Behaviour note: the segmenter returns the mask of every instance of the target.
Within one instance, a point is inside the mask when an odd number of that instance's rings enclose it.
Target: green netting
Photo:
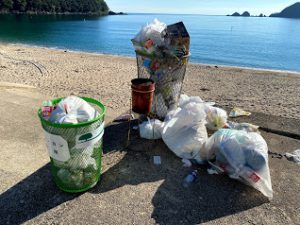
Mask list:
[[[96,108],[100,115],[95,119],[88,122],[77,124],[54,124],[44,119],[40,109],[38,114],[45,132],[47,141],[51,143],[51,138],[47,138],[49,135],[57,135],[63,138],[67,143],[69,151],[68,158],[67,160],[57,160],[57,157],[50,156],[51,162],[51,171],[55,182],[60,189],[69,192],[82,192],[94,186],[99,180],[101,172],[101,167],[102,147],[103,143],[102,138],[95,138],[94,142],[88,146],[82,146],[77,144],[81,137],[93,140],[93,133],[97,132],[98,137],[100,137],[99,134],[103,135],[102,130],[106,110],[103,104],[93,99],[83,97],[83,99],[88,102]],[[56,105],[62,98],[51,101]]]

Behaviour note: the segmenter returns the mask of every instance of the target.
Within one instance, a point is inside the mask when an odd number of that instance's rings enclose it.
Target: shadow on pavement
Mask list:
[[[153,210],[152,217],[158,224],[196,224],[212,220],[237,213],[260,205],[268,201],[260,193],[247,186],[223,176],[218,176],[208,175],[205,168],[197,168],[199,172],[199,178],[188,189],[184,189],[181,184],[190,169],[184,168],[182,166],[181,160],[174,155],[165,145],[162,140],[153,141],[140,139],[137,131],[133,132],[131,136],[131,142],[129,147],[124,148],[127,138],[128,123],[112,123],[106,128],[104,138],[104,154],[115,151],[126,151],[125,156],[117,163],[102,174],[100,183],[88,192],[96,194],[107,192],[126,185],[135,185],[163,180],[152,199]],[[50,171],[50,164],[47,164],[0,195],[0,224],[19,224],[27,221],[63,203],[73,199],[79,196],[79,194],[70,194],[60,191],[56,186],[52,179]],[[156,167],[151,160],[154,155],[160,155],[162,159],[162,164]],[[135,201],[146,201],[145,196],[137,195]]]
[[[80,195],[76,194],[71,194],[65,193],[59,190],[52,179],[50,171],[50,163],[49,163],[39,169],[35,172],[24,179],[0,195],[0,224],[20,224],[37,216],[42,213],[47,211],[63,203],[73,199]]]
[[[208,175],[205,167],[198,167],[199,175],[198,179],[188,189],[182,188],[182,181],[190,169],[182,167],[181,160],[176,157],[165,145],[162,140],[156,141],[145,140],[138,138],[138,133],[134,132],[131,136],[131,144],[126,150],[126,154],[122,160],[102,174],[101,183],[89,192],[96,193],[102,193],[127,185],[136,185],[147,182],[164,181],[158,189],[153,197],[152,202],[154,209],[152,213],[152,218],[159,224],[196,224],[213,220],[222,217],[230,215],[250,209],[260,205],[269,201],[262,194],[252,188],[240,183],[225,176],[217,175]],[[106,128],[106,133],[104,141],[105,145],[104,148],[106,152],[124,149],[124,143],[126,143],[128,123],[114,123]],[[153,155],[160,155],[162,159],[162,166],[155,166],[151,160]],[[136,197],[136,201],[145,201],[143,196]]]

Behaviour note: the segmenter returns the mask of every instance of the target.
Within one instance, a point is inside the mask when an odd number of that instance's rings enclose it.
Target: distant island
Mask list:
[[[243,17],[251,17],[249,16],[254,17],[266,17],[266,15],[265,15],[261,13],[261,14],[256,16],[254,15],[249,15],[251,14],[247,11],[243,12],[245,13],[240,14],[237,12],[236,12],[231,15],[226,15],[228,16]]]
[[[243,12],[245,13],[240,14],[237,12],[236,12],[231,15],[226,15],[229,16],[239,16],[246,17],[250,17],[250,13],[247,11]]]
[[[291,18],[300,18],[300,2],[298,2],[286,8],[279,13],[274,13],[270,15],[270,17],[274,17]],[[245,12],[241,14],[237,12],[236,12],[231,15],[227,15],[227,16],[242,17],[249,17],[251,16],[249,12],[247,11],[245,11]],[[258,17],[266,17],[265,15],[261,13],[259,16],[255,16]]]
[[[104,0],[0,0],[0,13],[17,13],[40,14],[83,14],[104,15],[109,15],[109,8]]]
[[[300,2],[298,2],[286,8],[279,13],[274,13],[269,16],[271,17],[275,17],[292,18],[300,18]]]
[[[108,15],[127,15],[129,14],[122,12],[118,12],[110,11],[109,10]]]

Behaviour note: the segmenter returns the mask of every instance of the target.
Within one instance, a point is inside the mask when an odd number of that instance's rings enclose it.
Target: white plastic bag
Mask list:
[[[99,114],[91,105],[82,99],[78,97],[74,96],[70,96],[63,99],[57,104],[57,108],[52,112],[50,118],[49,116],[49,121],[62,124],[63,123],[68,123],[75,124],[89,121],[97,117]]]
[[[266,196],[271,199],[273,195],[271,180],[268,163],[268,149],[267,144],[261,135],[255,132],[247,132],[242,130],[224,129],[220,129],[207,140],[203,146],[201,153],[201,158],[208,160],[215,158],[217,160],[213,164],[218,171],[227,173],[231,178],[239,180],[257,189]]]
[[[206,115],[204,109],[203,104],[189,103],[182,108],[179,108],[173,111],[169,112],[167,116],[169,118],[165,122],[164,128],[162,134],[162,138],[165,143],[178,157],[186,159],[195,159],[199,162],[203,162],[200,156],[200,149],[202,145],[208,137],[205,125],[205,119]]]
[[[139,129],[140,135],[142,138],[149,139],[160,139],[162,136],[163,124],[164,123],[159,120],[155,119],[150,120],[148,117],[148,121],[145,121],[139,125]]]
[[[153,41],[155,45],[160,46],[164,45],[164,41],[163,32],[167,27],[167,25],[166,24],[161,22],[157,19],[154,19],[154,21],[152,23],[148,24],[142,28],[138,34],[134,37],[134,41],[140,43],[142,43],[150,39],[151,40]]]
[[[206,103],[198,96],[193,96],[189,97],[189,96],[185,94],[181,94],[180,96],[179,103],[179,107],[183,107],[189,103],[193,102],[196,103]]]
[[[205,111],[207,115],[206,120],[207,118],[207,125],[206,125],[208,129],[215,131],[219,129],[224,127],[226,125],[228,116],[226,111],[220,108],[208,105],[205,105]]]
[[[196,96],[192,96],[190,97],[184,94],[183,93],[180,97],[179,102],[179,107],[183,107],[191,102],[199,104],[203,104],[203,105],[206,115],[207,125],[206,123],[207,128],[214,131],[224,127],[226,125],[228,116],[226,111],[220,108],[212,106],[216,103],[212,102],[204,102],[200,97]]]

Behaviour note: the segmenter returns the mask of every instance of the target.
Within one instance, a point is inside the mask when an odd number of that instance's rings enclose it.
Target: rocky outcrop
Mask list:
[[[119,13],[116,12],[110,11],[109,10],[108,15],[127,15],[127,14],[123,12],[117,12]]]
[[[250,17],[250,13],[247,11],[246,11],[242,14],[241,15],[241,16],[246,17]]]
[[[241,16],[246,17],[250,17],[250,13],[247,11],[246,10],[243,14],[239,14],[238,12],[233,13],[231,16]],[[226,16],[230,16],[231,15],[228,15]]]
[[[236,12],[231,15],[232,16],[242,16],[237,12]]]

